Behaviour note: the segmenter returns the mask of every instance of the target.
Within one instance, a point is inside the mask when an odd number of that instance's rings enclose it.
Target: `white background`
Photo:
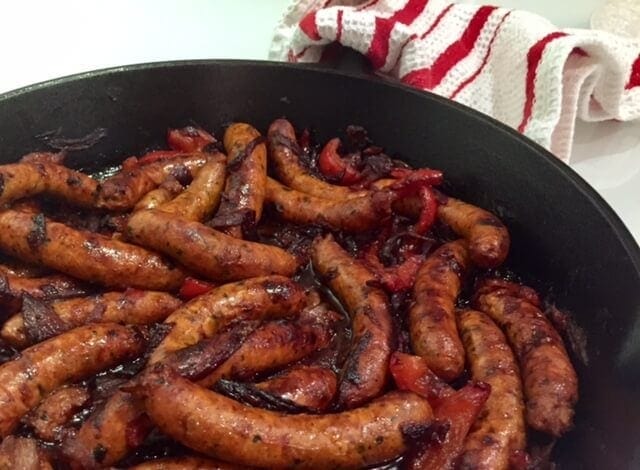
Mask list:
[[[163,60],[213,58],[266,59],[273,28],[290,0],[67,0],[49,1],[21,0],[8,2],[0,6],[0,93],[32,83],[77,72],[119,65]],[[640,242],[640,123],[607,122],[596,124],[579,123],[571,166],[597,189],[619,214]],[[588,27],[590,15],[604,0],[495,0],[488,3],[529,10],[544,15],[561,27]],[[480,3],[469,0],[465,3]]]

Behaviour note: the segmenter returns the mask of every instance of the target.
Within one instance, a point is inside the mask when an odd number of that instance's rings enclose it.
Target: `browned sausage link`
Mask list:
[[[154,209],[170,201],[182,192],[184,188],[173,176],[169,176],[159,187],[148,192],[137,202],[133,210],[135,211],[149,209]]]
[[[327,346],[331,338],[331,333],[325,325],[309,323],[301,319],[295,322],[287,321],[276,321],[267,323],[259,328],[245,340],[235,353],[230,356],[222,365],[206,377],[199,381],[202,386],[211,387],[221,378],[231,378],[241,380],[248,380],[261,373],[277,370],[303,358],[314,352]]]
[[[145,339],[136,328],[109,323],[104,323],[77,328],[24,350],[19,358],[0,366],[0,435],[5,436],[13,430],[22,416],[39,403],[44,395],[68,382],[79,380],[124,361],[135,357],[141,353],[146,344]]]
[[[57,389],[46,397],[39,406],[25,417],[23,421],[33,428],[36,435],[41,439],[52,442],[59,439],[64,426],[76,411],[78,411],[90,397],[90,395],[86,387],[78,386],[69,386]]]
[[[509,468],[509,459],[513,452],[524,449],[526,442],[522,385],[516,359],[503,333],[487,315],[473,310],[465,310],[458,313],[458,323],[471,371],[473,380],[485,382],[491,386],[491,393],[489,397],[466,438],[462,453],[458,460],[458,464],[461,469],[505,470]]]
[[[181,305],[181,301],[167,293],[130,289],[124,292],[112,292],[86,297],[56,301],[51,303],[52,310],[69,329],[89,323],[112,322],[123,324],[149,324],[163,321],[167,316]],[[19,313],[7,320],[0,331],[0,337],[12,346],[20,349],[29,345],[30,343],[25,327],[23,316]]]
[[[147,461],[129,468],[129,470],[249,470],[244,466],[239,466],[219,461],[197,457],[181,457],[177,458],[170,458]]]
[[[329,184],[313,176],[301,164],[299,158],[301,151],[297,143],[293,126],[286,119],[278,119],[269,126],[268,137],[270,156],[270,160],[273,164],[276,175],[283,183],[295,190],[320,198],[337,201],[342,201],[369,195],[369,191],[356,191],[346,187]]]
[[[160,256],[143,248],[97,234],[75,230],[62,224],[45,219],[41,214],[33,215],[10,210],[0,212],[0,250],[27,262],[38,263],[86,281],[117,287],[130,287],[155,290],[174,290],[180,286],[184,278],[184,273],[178,268],[171,265]]]
[[[208,218],[214,212],[218,205],[225,180],[226,166],[226,159],[223,155],[219,153],[209,158],[210,159],[199,171],[188,188],[172,200],[161,205],[158,209],[164,212],[178,215],[184,219],[194,221],[203,221]]]
[[[158,210],[134,212],[128,223],[127,232],[129,238],[139,244],[166,254],[203,277],[218,281],[230,281],[271,274],[293,275],[298,266],[296,258],[284,250],[277,247],[233,238],[197,222],[188,221]]]
[[[16,297],[20,297],[25,294],[30,295],[35,298],[47,300],[70,297],[85,294],[88,290],[77,280],[62,274],[52,274],[39,277],[23,277],[4,270],[0,265],[0,294]]]
[[[285,400],[292,402],[299,406],[318,412],[326,410],[331,403],[337,391],[337,378],[335,373],[327,368],[315,366],[297,366],[289,369],[276,376],[255,385],[259,389]]]
[[[269,276],[222,286],[194,299],[168,317],[165,322],[173,325],[169,333],[151,355],[150,364],[162,360],[171,352],[181,350],[212,336],[230,322],[264,318],[296,315],[304,305],[305,297],[302,288],[289,279],[279,276]],[[132,434],[137,436],[141,433],[130,430],[137,430],[142,416],[141,409],[128,393],[118,391],[107,402],[103,409],[96,411],[83,425],[76,435],[65,442],[65,452],[73,460],[88,468],[92,468],[99,465],[110,465],[120,460],[141,443],[127,438]]]
[[[393,392],[361,408],[332,415],[286,415],[243,405],[182,378],[168,368],[160,366],[142,378],[133,391],[144,400],[144,406],[149,416],[162,431],[190,448],[215,457],[222,457],[240,464],[269,468],[315,468],[328,469],[358,468],[388,461],[402,454],[406,450],[402,430],[408,426],[424,426],[432,421],[432,413],[427,401],[411,393]]]
[[[84,174],[60,165],[49,163],[17,163],[0,166],[0,206],[16,200],[44,193],[57,197],[74,204],[87,207],[94,205],[98,185],[96,181]]]
[[[0,470],[52,470],[53,468],[50,463],[49,458],[43,449],[39,448],[36,440],[31,438],[8,436],[2,442],[0,446]]]
[[[577,376],[568,356],[560,336],[540,310],[523,299],[495,292],[479,296],[477,303],[479,309],[485,312],[505,330],[506,335],[518,358],[522,373],[526,403],[526,420],[530,427],[558,437],[570,429],[578,394]]]
[[[391,214],[392,193],[385,191],[376,191],[362,197],[345,200],[334,200],[324,199],[300,192],[282,185],[269,177],[267,184],[267,201],[275,205],[276,210],[285,220],[300,224],[314,224],[326,226],[334,229],[355,232],[365,231],[380,226]]]
[[[425,359],[430,369],[444,380],[451,381],[462,373],[464,366],[464,350],[457,330],[455,316],[455,305],[461,289],[461,279],[469,264],[465,241],[459,240],[442,245],[424,261],[417,274],[414,289],[414,302],[409,312],[409,325],[412,347],[415,353]]]
[[[219,210],[215,218],[225,219],[235,213],[244,213],[249,217],[243,222],[252,227],[261,219],[265,193],[267,168],[266,146],[261,141],[260,133],[247,123],[234,123],[226,129],[223,140],[224,145],[229,157],[228,175]],[[242,226],[229,227],[231,236],[242,237]]]
[[[330,235],[314,240],[312,248],[312,260],[314,269],[318,274],[326,279],[331,289],[337,296],[351,316],[353,334],[351,347],[341,375],[338,397],[338,404],[350,408],[359,406],[382,392],[388,378],[388,364],[392,348],[392,325],[387,298],[383,291],[372,284],[377,280],[373,274],[341,248]]]
[[[302,287],[290,279],[280,276],[266,276],[224,285],[194,299],[175,311],[164,322],[172,325],[172,329],[153,352],[150,358],[151,363],[161,360],[170,352],[182,349],[197,343],[202,339],[209,338],[230,322],[257,319],[297,316],[304,305],[305,297]]]
[[[132,208],[147,193],[161,184],[167,177],[185,169],[191,172],[203,166],[208,158],[208,154],[201,153],[180,156],[135,167],[131,170],[124,170],[100,183],[97,191],[98,195],[96,203],[99,208],[111,210],[124,210]]]
[[[71,434],[64,440],[62,448],[64,455],[74,464],[83,469],[103,468],[117,462],[123,458],[131,451],[141,445],[140,441],[146,437],[146,432],[141,433],[140,428],[148,432],[150,425],[141,405],[131,394],[118,390],[102,406],[92,413],[75,434]]]
[[[505,226],[496,216],[485,210],[450,197],[438,206],[438,216],[441,221],[448,225],[459,235],[468,241],[471,260],[478,266],[484,268],[491,268],[496,267],[503,263],[508,254],[510,245],[510,236]]]

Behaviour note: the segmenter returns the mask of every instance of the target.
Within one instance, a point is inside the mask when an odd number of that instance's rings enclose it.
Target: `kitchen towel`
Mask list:
[[[576,119],[599,121],[613,119],[625,121],[640,118],[640,41],[601,31],[557,28],[545,18],[528,12],[483,5],[458,4],[440,0],[296,0],[290,6],[277,27],[270,51],[270,59],[294,62],[319,62],[327,45],[335,42],[354,49],[367,57],[376,72],[411,86],[431,91],[477,109],[515,128],[551,151],[564,161],[569,161]]]

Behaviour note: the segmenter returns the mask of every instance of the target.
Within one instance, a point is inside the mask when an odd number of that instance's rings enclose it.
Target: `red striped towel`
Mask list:
[[[526,12],[495,7],[452,3],[441,0],[296,0],[291,6],[277,27],[269,58],[294,62],[315,62],[320,60],[325,45],[336,42],[365,54],[378,72],[397,79],[408,85],[432,91],[477,109],[519,130],[567,162],[570,156],[576,117],[588,121],[640,119],[640,42],[601,31],[559,29],[542,17]]]

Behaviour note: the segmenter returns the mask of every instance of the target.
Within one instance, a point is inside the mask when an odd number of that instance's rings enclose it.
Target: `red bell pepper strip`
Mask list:
[[[323,175],[343,185],[351,185],[357,183],[362,177],[359,171],[351,164],[345,161],[338,153],[338,149],[341,143],[339,138],[335,138],[328,141],[322,149],[318,158],[318,168]]]
[[[187,277],[184,281],[179,291],[179,295],[182,299],[189,300],[204,294],[216,287],[216,285],[212,283],[189,277]]]
[[[453,469],[455,462],[463,448],[465,438],[489,396],[491,388],[487,383],[475,382],[467,385],[444,399],[434,410],[436,421],[448,425],[448,430],[442,441],[429,440],[419,452],[407,462],[406,468],[412,470],[442,470]]]
[[[169,147],[173,150],[184,152],[198,152],[203,150],[208,145],[217,141],[210,133],[209,133],[202,129],[191,126],[188,126],[180,129],[169,129],[167,133],[167,142]]]
[[[422,186],[426,184],[432,186],[438,186],[443,182],[444,176],[440,170],[435,170],[428,168],[411,169],[405,168],[395,168],[390,171],[390,176],[399,180],[405,185],[417,185]]]
[[[423,358],[414,355],[398,352],[394,352],[391,356],[389,364],[389,369],[398,389],[415,393],[427,399],[434,408],[442,403],[446,399],[455,393],[455,390],[431,371]]]

